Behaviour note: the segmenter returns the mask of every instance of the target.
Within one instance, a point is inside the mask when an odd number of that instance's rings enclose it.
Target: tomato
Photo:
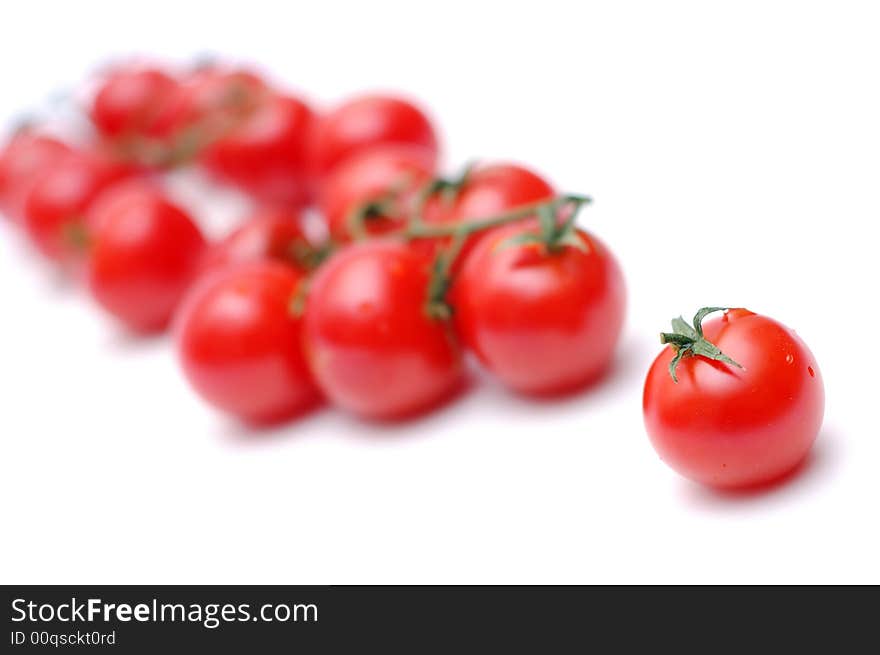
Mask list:
[[[266,101],[222,136],[205,147],[199,158],[203,165],[220,179],[233,184],[265,201],[295,205],[303,205],[309,201],[311,193],[308,162],[308,145],[314,117],[308,106],[296,98],[277,96]]]
[[[111,200],[96,200],[95,216],[90,219],[90,249],[87,264],[87,279],[91,294],[103,308],[133,331],[145,333],[159,331],[166,327],[181,297],[198,271],[205,246],[204,238],[192,219],[184,212],[158,194],[139,189],[132,192],[131,197],[117,196]]]
[[[449,209],[426,216],[426,220],[438,223],[458,222],[463,220],[486,218],[522,206],[553,198],[556,192],[551,184],[536,173],[520,165],[507,163],[499,163],[474,169],[467,177]]]
[[[303,231],[302,218],[297,210],[267,206],[260,208],[237,228],[213,246],[205,259],[204,268],[211,271],[226,268],[239,263],[272,259],[299,268],[305,273],[305,269],[298,260],[298,250],[303,256],[311,246]]]
[[[622,275],[614,256],[600,240],[579,229],[570,234],[569,243],[563,242],[551,250],[543,243],[517,243],[526,235],[537,235],[539,231],[536,221],[530,220],[496,229],[480,240],[465,259],[454,279],[450,296],[456,330],[465,345],[474,351],[482,363],[508,387],[526,394],[555,394],[578,388],[594,380],[604,372],[612,359],[625,315],[625,289]]]
[[[185,130],[193,128],[213,132],[226,130],[229,126],[250,115],[271,93],[263,79],[251,71],[231,70],[215,66],[199,68],[183,78],[169,98],[164,102],[146,130],[149,135],[159,138],[167,138],[181,134]]]
[[[371,240],[348,246],[336,254],[318,270],[311,285],[304,316],[304,337],[307,357],[316,381],[330,400],[340,407],[367,418],[391,419],[413,414],[438,404],[453,395],[463,379],[460,351],[446,322],[431,318],[425,310],[430,261],[400,241]]]
[[[171,76],[160,70],[148,68],[142,69],[124,68],[111,73],[98,90],[94,98],[90,113],[93,122],[100,132],[107,136],[115,138],[142,133],[151,125],[170,100],[177,90],[178,84]]]
[[[318,123],[313,142],[313,162],[317,176],[322,179],[336,166],[349,157],[378,145],[403,144],[419,146],[433,154],[435,165],[438,148],[438,140],[432,124],[423,111],[408,101],[395,97],[380,95],[364,95],[352,99],[328,113]]]
[[[70,148],[56,139],[25,129],[16,132],[0,154],[0,210],[18,221],[23,219],[24,203],[31,186],[42,173],[70,153]]]
[[[132,173],[132,169],[93,153],[77,152],[63,157],[41,174],[31,187],[25,201],[24,226],[31,241],[43,255],[50,259],[61,262],[79,258],[83,251],[83,234],[85,215],[91,203],[104,190]]]
[[[418,191],[434,177],[435,153],[418,146],[393,145],[378,147],[353,156],[335,168],[322,185],[320,199],[320,208],[327,222],[330,234],[336,241],[343,242],[352,240],[352,215],[368,203],[387,204],[390,211],[376,213],[365,220],[364,226],[371,235],[376,235],[395,227],[400,227],[401,220],[410,217]]]
[[[175,332],[179,358],[188,381],[205,400],[218,409],[248,422],[261,423],[277,422],[308,410],[320,400],[320,394],[312,379],[305,360],[301,344],[302,321],[289,310],[304,278],[300,272],[276,262],[263,261],[242,264],[206,277],[188,295],[175,322]]]
[[[687,335],[683,343],[695,343],[698,356],[688,349],[675,368],[676,382],[670,373],[670,365],[679,347],[671,345],[663,350],[650,368],[645,384],[643,402],[645,424],[652,443],[662,459],[682,475],[705,485],[728,488],[753,486],[774,481],[794,469],[807,455],[821,428],[824,409],[824,392],[822,380],[815,358],[806,345],[792,330],[772,319],[744,309],[733,309],[701,326],[698,314],[694,326],[701,328],[703,337],[680,320],[676,332]],[[664,335],[671,341],[682,336]]]
[[[437,196],[426,206],[424,220],[430,224],[456,224],[469,220],[486,219],[525,206],[552,199],[557,193],[552,185],[536,173],[520,165],[508,163],[497,163],[476,168],[467,175],[463,184],[458,190],[451,203],[446,202],[441,194]],[[461,263],[477,242],[492,231],[485,231],[471,235],[462,249],[456,262]],[[433,253],[441,246],[448,243],[448,239],[420,241],[417,246]]]

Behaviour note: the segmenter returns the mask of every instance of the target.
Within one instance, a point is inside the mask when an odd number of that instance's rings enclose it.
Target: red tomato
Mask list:
[[[28,130],[21,130],[14,135],[0,154],[0,210],[16,220],[23,219],[25,199],[34,181],[46,170],[70,153],[69,147],[54,138],[38,134]]]
[[[95,96],[90,113],[92,120],[100,132],[110,137],[119,137],[142,133],[149,128],[177,90],[178,84],[171,76],[159,70],[153,69],[124,69],[113,72],[102,85]]]
[[[455,224],[470,220],[486,219],[525,206],[551,199],[557,194],[549,182],[530,170],[517,164],[499,163],[477,168],[469,173],[464,184],[459,190],[451,204],[446,204],[441,196],[437,196],[426,207],[424,219],[429,224]],[[473,234],[466,242],[456,261],[456,269],[479,240],[490,234],[491,230]],[[416,246],[430,252],[435,252],[441,246],[448,243],[447,239],[420,240]]]
[[[301,272],[307,272],[297,262],[297,247],[309,249],[310,245],[302,229],[302,218],[296,210],[284,208],[263,207],[246,220],[241,225],[212,247],[205,259],[204,268],[211,271],[227,268],[238,263],[268,260],[276,260],[298,268],[302,268]]]
[[[430,262],[402,242],[373,240],[352,245],[340,251],[319,269],[310,288],[304,319],[306,354],[318,385],[335,404],[364,417],[376,419],[393,419],[416,413],[438,404],[455,392],[462,380],[462,367],[459,349],[446,323],[429,317],[425,310]]]
[[[301,345],[302,320],[290,311],[291,302],[304,278],[297,270],[274,262],[264,261],[243,264],[209,276],[196,286],[188,296],[175,323],[179,357],[186,376],[193,388],[210,404],[245,421],[257,423],[275,422],[295,415],[315,405],[321,397],[307,366]]]
[[[596,379],[609,365],[622,327],[625,311],[625,289],[622,275],[614,256],[597,238],[579,229],[571,234],[581,245],[560,245],[558,251],[550,253],[544,244],[515,244],[510,240],[538,231],[536,223],[529,221],[498,228],[479,241],[464,261],[453,284],[450,298],[456,329],[463,342],[477,354],[481,362],[505,384],[516,391],[532,394],[554,394],[580,387]]]
[[[219,178],[235,185],[265,201],[296,205],[307,204],[311,195],[307,149],[313,122],[313,115],[310,109],[297,98],[277,96],[266,101],[223,136],[206,147],[200,155],[200,160],[205,167]]]
[[[389,96],[375,95],[367,95],[354,98],[333,110],[319,121],[313,143],[313,153],[315,172],[319,178],[323,178],[337,165],[350,156],[378,145],[401,144],[421,146],[433,154],[435,165],[438,148],[438,141],[433,126],[422,110],[406,100]]]
[[[774,481],[790,471],[804,459],[818,435],[824,413],[824,389],[816,361],[806,344],[790,329],[771,319],[744,309],[733,309],[721,317],[707,322],[703,328],[704,338],[743,368],[699,355],[683,356],[676,368],[677,383],[672,380],[669,368],[675,353],[673,345],[664,349],[650,368],[645,385],[643,400],[645,424],[653,445],[663,460],[682,475],[703,484],[715,487],[746,487]]]
[[[464,220],[486,218],[518,207],[552,199],[556,193],[551,184],[532,171],[518,164],[500,163],[477,168],[470,173],[451,207],[446,211],[441,210],[434,214],[426,216],[426,220],[440,223],[457,222]]]
[[[92,295],[103,308],[132,330],[139,332],[153,332],[165,329],[181,297],[198,271],[206,242],[197,226],[187,214],[157,194],[136,191],[129,199],[119,196],[112,201],[97,202],[96,216],[89,222],[93,229],[87,266],[88,283]]]
[[[25,202],[24,226],[32,242],[42,254],[56,262],[80,258],[85,244],[82,240],[85,216],[90,205],[103,190],[132,173],[132,169],[91,153],[72,153],[58,161],[41,174],[31,187]]]
[[[409,218],[418,190],[434,177],[435,154],[419,146],[393,145],[379,147],[351,157],[335,168],[322,185],[320,197],[320,208],[327,222],[331,236],[341,243],[352,239],[350,220],[352,215],[366,203],[383,201],[393,206],[392,215],[380,214],[365,221],[365,226],[371,235],[376,235],[395,227],[399,227],[402,219]]]
[[[174,93],[162,105],[160,110],[150,123],[147,132],[154,137],[165,138],[180,134],[183,130],[197,126],[203,130],[223,130],[253,112],[270,94],[268,87],[260,77],[253,72],[212,67],[198,69],[179,83]]]

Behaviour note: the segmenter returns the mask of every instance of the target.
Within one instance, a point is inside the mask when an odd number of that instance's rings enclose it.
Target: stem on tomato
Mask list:
[[[671,345],[676,352],[669,365],[669,372],[674,382],[678,382],[676,368],[683,357],[697,355],[712,360],[720,361],[743,369],[742,365],[723,353],[716,345],[704,338],[702,322],[707,315],[719,311],[726,311],[730,308],[722,307],[704,307],[699,310],[694,317],[691,326],[681,316],[671,320],[673,331],[668,333],[661,333],[660,337],[661,343]]]

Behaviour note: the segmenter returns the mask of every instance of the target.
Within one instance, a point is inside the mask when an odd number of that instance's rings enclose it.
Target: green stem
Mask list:
[[[704,307],[699,310],[694,317],[692,325],[688,324],[682,317],[672,319],[673,332],[661,333],[660,337],[661,343],[670,345],[676,352],[669,365],[669,372],[674,382],[678,382],[676,371],[678,365],[683,357],[697,355],[711,360],[720,361],[740,368],[744,368],[740,364],[722,352],[719,348],[704,337],[702,323],[706,316],[717,311],[726,311],[730,308],[722,307]]]

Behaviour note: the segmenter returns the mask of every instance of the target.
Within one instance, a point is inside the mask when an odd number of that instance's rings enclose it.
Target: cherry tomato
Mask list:
[[[116,182],[132,174],[133,169],[92,153],[76,152],[62,158],[40,175],[30,188],[25,203],[24,227],[32,242],[43,255],[50,259],[60,262],[80,258],[83,253],[84,220],[89,206],[101,192]]]
[[[187,214],[157,193],[151,194],[141,189],[133,191],[131,197],[117,196],[111,200],[96,201],[95,217],[88,222],[92,229],[87,267],[88,284],[92,295],[103,308],[133,331],[145,333],[159,331],[166,327],[181,297],[198,271],[206,242],[197,226]]]
[[[24,129],[15,134],[0,154],[0,210],[18,222],[23,219],[25,199],[34,181],[46,170],[70,153],[70,148],[56,139]]]
[[[242,264],[208,276],[189,293],[175,324],[179,358],[186,376],[193,388],[210,404],[245,421],[256,423],[276,422],[296,415],[316,404],[321,397],[307,367],[301,344],[302,320],[291,312],[291,304],[304,278],[298,271],[276,262],[263,261]]]
[[[649,370],[644,389],[643,403],[645,424],[652,443],[662,459],[682,475],[705,485],[732,488],[758,485],[776,480],[796,467],[807,455],[821,428],[824,409],[824,389],[818,366],[812,353],[795,332],[772,319],[744,309],[734,309],[702,325],[696,319],[694,327],[700,327],[702,335],[679,319],[685,344],[695,343],[675,366],[676,383],[670,372],[670,365],[679,347],[671,345],[662,351]],[[670,341],[680,338],[673,334],[667,336]]]
[[[436,162],[438,142],[433,126],[423,111],[408,101],[390,96],[376,95],[367,95],[354,98],[333,110],[319,121],[313,143],[313,153],[315,172],[319,178],[323,178],[336,166],[348,157],[378,145],[393,144],[404,144],[420,146],[432,153]]]
[[[339,242],[352,240],[352,215],[369,203],[375,203],[377,208],[385,205],[386,211],[376,211],[364,220],[364,226],[371,235],[376,235],[401,225],[401,220],[409,217],[419,189],[434,177],[434,153],[419,146],[394,145],[381,146],[353,156],[335,168],[321,187],[320,206],[332,237]]]
[[[235,185],[265,201],[295,205],[303,205],[309,201],[311,193],[308,163],[308,144],[313,122],[313,114],[305,104],[296,98],[277,96],[266,101],[224,135],[207,146],[200,155],[200,162],[219,178]]]
[[[557,194],[551,184],[534,172],[520,165],[507,162],[478,167],[470,172],[451,203],[446,203],[441,195],[435,196],[425,209],[424,221],[433,224],[456,224],[465,221],[489,218],[525,206],[551,199]],[[491,233],[491,230],[473,234],[464,245],[458,258],[456,268],[480,239]],[[448,243],[448,239],[418,241],[417,246],[431,252]]]
[[[455,392],[462,380],[462,365],[459,349],[446,322],[431,318],[425,310],[430,261],[400,241],[372,240],[348,246],[336,254],[318,270],[311,286],[305,310],[304,333],[307,357],[318,385],[335,404],[361,416],[374,419],[393,419],[416,413],[438,404]]]
[[[253,72],[241,70],[231,70],[215,66],[201,67],[185,77],[177,86],[174,93],[164,102],[145,132],[160,139],[179,135],[185,130],[193,128],[212,132],[221,132],[251,114],[271,93],[263,79]]]
[[[485,366],[510,388],[527,394],[555,394],[578,388],[596,379],[609,365],[622,327],[625,311],[625,289],[622,274],[614,257],[604,244],[595,237],[581,230],[574,231],[568,243],[562,243],[552,251],[543,243],[517,243],[526,235],[539,234],[536,222],[529,221],[498,228],[480,240],[465,259],[453,284],[450,297],[456,330],[465,345],[474,351]]]
[[[303,231],[301,214],[293,209],[268,206],[260,208],[237,228],[212,247],[205,259],[204,268],[212,271],[226,268],[240,263],[267,260],[276,260],[301,269],[302,274],[306,272],[305,268],[298,259],[299,252],[303,257],[311,246]]]
[[[123,68],[112,73],[103,83],[94,98],[90,114],[93,122],[101,133],[107,136],[116,138],[145,132],[165,107],[177,90],[178,84],[172,77],[162,71],[148,68],[144,69]]]

